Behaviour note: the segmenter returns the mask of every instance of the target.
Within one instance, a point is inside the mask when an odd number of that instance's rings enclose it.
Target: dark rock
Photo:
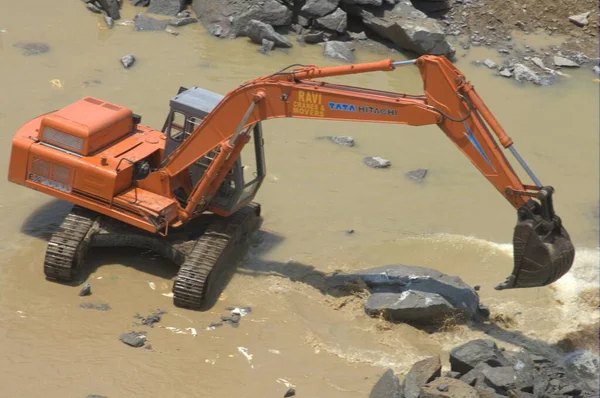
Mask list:
[[[124,333],[120,335],[120,340],[124,343],[133,347],[134,347],[138,348],[143,346],[144,345],[146,340],[142,332],[131,332],[129,333]]]
[[[234,328],[236,328],[239,326],[239,322],[241,318],[239,315],[233,315],[231,316],[221,316],[221,320],[225,323],[227,323]]]
[[[220,25],[214,25],[209,29],[209,33],[214,36],[219,37],[222,35],[223,29]]]
[[[423,182],[427,174],[428,170],[426,169],[418,169],[407,172],[405,175],[410,179],[419,182]]]
[[[257,51],[263,54],[266,54],[271,51],[275,47],[275,43],[272,41],[265,39],[264,40],[263,38],[261,47]]]
[[[81,290],[79,293],[79,296],[87,296],[91,295],[91,286],[88,282]]]
[[[483,384],[485,377],[482,372],[485,369],[492,368],[487,364],[482,362],[476,364],[472,369],[460,377],[459,379],[469,385],[474,386],[479,384]]]
[[[368,10],[355,6],[348,6],[347,12],[360,16],[364,24],[380,36],[391,41],[399,47],[420,54],[443,55],[449,57],[453,57],[455,53],[454,47],[447,41],[443,31],[435,20],[427,17],[424,13],[416,9],[409,0],[403,0],[391,10],[384,11],[382,16],[376,16]]]
[[[158,310],[150,315],[146,318],[142,318],[142,323],[143,325],[153,327],[154,324],[160,322],[162,317],[166,312],[161,310]]]
[[[305,43],[312,44],[323,42],[325,37],[323,31],[308,31],[303,33],[302,37]]]
[[[418,398],[478,398],[477,391],[472,387],[456,379],[442,377],[434,380],[421,388],[421,392]],[[444,391],[439,391],[438,386],[443,386]]]
[[[346,231],[346,234],[352,234],[356,231],[352,230],[354,229],[350,229]]]
[[[415,363],[405,377],[402,385],[402,389],[405,398],[418,398],[422,387],[436,378],[441,376],[441,360],[439,356],[431,357]]]
[[[451,9],[451,6],[448,0],[432,1],[418,1],[414,0],[413,3],[414,7],[428,15],[433,16],[437,16],[442,14]]]
[[[44,43],[36,42],[18,42],[14,44],[14,46],[21,49],[24,56],[38,55],[43,54],[50,50],[50,46]]]
[[[567,58],[559,56],[554,56],[554,57],[553,61],[555,66],[564,67],[578,67],[581,66],[577,63]]]
[[[529,390],[533,391],[535,364],[531,356],[526,352],[510,352],[508,351],[503,353],[503,357],[507,359],[512,367],[516,371],[517,377],[516,384],[516,388],[520,390]]]
[[[150,0],[130,0],[130,2],[133,6],[140,7],[148,7],[150,3]]]
[[[168,25],[179,27],[198,22],[199,21],[195,18],[191,17],[184,17],[186,18],[182,18],[172,19],[168,21]]]
[[[529,356],[531,357],[531,358],[534,363],[548,363],[551,361],[546,358],[538,355],[533,354]]]
[[[216,29],[215,26],[220,26],[219,37],[233,37],[245,35],[245,29],[250,20],[257,20],[272,26],[289,26],[292,22],[292,11],[280,2],[276,0],[263,0],[259,2],[248,2],[236,0],[194,0],[192,4],[192,8],[204,26],[212,32]]]
[[[461,374],[459,372],[449,371],[444,374],[444,377],[450,378],[454,378],[456,379],[460,378]]]
[[[336,31],[342,33],[346,30],[347,26],[347,14],[342,9],[338,8],[332,13],[316,19],[315,26],[322,28],[328,29],[332,31]]]
[[[482,370],[482,373],[485,377],[485,381],[490,387],[494,388],[497,392],[502,393],[507,393],[507,391],[516,388],[517,382],[517,374],[512,366],[504,366],[502,367],[497,367],[489,368]]]
[[[124,68],[128,69],[129,68],[135,63],[136,59],[134,55],[133,54],[129,54],[123,57],[122,57],[120,61],[124,67]]]
[[[290,397],[295,396],[296,392],[295,393],[295,389],[290,387],[286,392],[284,395],[284,398],[286,398]]]
[[[422,325],[435,325],[441,322],[447,318],[455,316],[458,311],[446,300],[439,294],[408,290],[402,293],[372,293],[364,304],[365,311],[368,315],[376,317],[382,316],[387,320],[397,322],[404,322]]]
[[[340,0],[307,0],[301,10],[304,14],[315,17],[321,17],[326,15],[334,11],[338,6]]]
[[[392,370],[388,369],[381,377],[377,383],[373,387],[370,393],[369,398],[402,398],[399,380],[394,374]]]
[[[324,137],[319,137],[316,139],[327,139],[336,144],[344,146],[353,147],[355,144],[354,138],[349,136],[322,136]]]
[[[162,15],[175,16],[184,9],[185,4],[185,0],[151,0],[150,4],[148,8],[148,13]]]
[[[139,12],[134,18],[134,31],[155,31],[164,30],[167,26],[167,21],[163,20],[160,20],[153,18]]]
[[[95,13],[102,13],[102,9],[98,7],[92,3],[86,3],[86,8],[87,8],[91,11]]]
[[[485,339],[476,339],[454,348],[450,351],[450,358],[451,370],[465,374],[475,367],[478,363],[482,362],[493,367],[506,366],[510,364],[502,355],[494,341]]]
[[[97,0],[101,5],[103,10],[114,20],[119,20],[120,18],[119,4],[117,0]]]
[[[327,57],[342,60],[348,62],[354,62],[354,54],[351,46],[349,43],[338,41],[327,41],[324,46],[324,50],[323,54]]]
[[[247,36],[256,44],[262,44],[262,40],[265,39],[274,42],[276,46],[281,47],[287,48],[292,47],[292,43],[288,39],[282,35],[276,32],[272,26],[257,20],[251,20],[248,24],[246,31]]]
[[[539,76],[529,68],[522,64],[518,63],[514,65],[513,74],[515,79],[520,82],[526,81],[531,82],[537,85],[541,85],[542,82]]]
[[[100,304],[86,303],[82,303],[81,305],[80,303],[80,308],[85,309],[93,309],[101,311],[107,311],[113,309],[107,304]]]
[[[374,168],[386,168],[392,165],[390,161],[380,157],[374,156],[376,157],[364,157],[363,162],[368,166]]]
[[[310,25],[310,19],[302,15],[298,15],[298,23],[303,27],[309,27]]]

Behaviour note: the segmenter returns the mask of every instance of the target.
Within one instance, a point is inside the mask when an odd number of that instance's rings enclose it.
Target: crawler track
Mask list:
[[[48,279],[60,282],[70,282],[74,280],[76,276],[86,250],[89,239],[88,235],[92,227],[97,216],[95,213],[75,205],[63,221],[48,243],[44,263],[44,273]]]
[[[179,307],[194,309],[198,309],[202,306],[203,301],[210,289],[212,282],[218,279],[223,267],[215,266],[230,255],[235,247],[246,239],[248,235],[256,228],[260,214],[260,204],[252,203],[228,218],[216,217],[199,238],[180,269],[173,287],[174,304]]]

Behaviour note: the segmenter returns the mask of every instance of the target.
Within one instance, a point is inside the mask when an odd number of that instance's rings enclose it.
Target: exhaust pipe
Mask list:
[[[548,285],[558,280],[569,271],[573,263],[575,255],[575,250],[568,233],[563,226],[560,218],[553,212],[552,195],[554,191],[552,187],[542,187],[538,196],[540,203],[531,200],[518,210],[518,218],[513,237],[514,265],[513,272],[506,280],[495,287],[496,290],[501,290],[517,288],[540,287]]]

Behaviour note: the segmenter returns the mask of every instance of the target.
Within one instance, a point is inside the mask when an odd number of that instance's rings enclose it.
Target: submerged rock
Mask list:
[[[179,18],[168,20],[168,24],[172,26],[179,27],[198,22],[199,21],[195,18],[191,17],[182,17],[184,18]]]
[[[167,26],[167,21],[155,19],[139,12],[134,18],[135,27],[134,25],[134,31],[157,31],[164,30]]]
[[[142,323],[143,325],[153,327],[154,323],[158,323],[161,321],[162,315],[166,314],[166,312],[161,310],[158,310],[145,318],[142,318]]]
[[[128,69],[129,68],[135,63],[136,59],[134,55],[133,54],[129,54],[123,57],[122,57],[120,61],[124,67],[124,68]]]
[[[408,172],[405,174],[408,178],[417,182],[423,182],[429,170],[425,169],[417,169]]]
[[[101,311],[107,311],[112,309],[110,305],[108,304],[100,304],[86,303],[82,303],[81,305],[80,303],[80,308],[85,309],[93,309]]]
[[[327,41],[324,45],[324,50],[323,54],[327,57],[342,60],[348,62],[354,62],[354,55],[353,50],[350,44],[345,42],[337,41]]]
[[[458,312],[448,301],[438,294],[410,290],[399,293],[388,293],[384,292],[371,294],[364,305],[365,311],[368,314],[375,317],[382,316],[387,320],[397,322],[404,322],[422,325],[436,325],[453,316]]]
[[[14,44],[14,46],[21,49],[23,55],[27,56],[44,54],[50,50],[49,44],[38,42],[18,42]]]
[[[393,369],[388,369],[381,377],[378,381],[373,387],[369,395],[369,398],[402,398],[401,389],[400,384],[398,378],[394,374]]]
[[[327,139],[336,144],[344,146],[352,147],[355,145],[355,141],[353,137],[349,136],[324,136],[322,137],[317,137],[317,139]]]
[[[273,50],[274,46],[275,48],[275,43],[272,41],[266,39],[262,39],[262,44],[258,51],[259,52],[263,54],[266,54]]]
[[[103,10],[114,20],[119,20],[120,18],[120,10],[119,12],[120,7],[118,1],[116,0],[97,0],[100,4],[101,5]]]
[[[376,156],[374,157],[366,157],[362,160],[366,165],[372,168],[386,168],[390,166],[391,166],[391,162],[389,160]]]
[[[276,46],[287,48],[292,47],[292,43],[288,39],[282,35],[276,32],[272,26],[257,20],[251,20],[248,24],[246,28],[246,34],[254,43],[258,44],[262,44],[262,40],[265,39],[274,42]]]

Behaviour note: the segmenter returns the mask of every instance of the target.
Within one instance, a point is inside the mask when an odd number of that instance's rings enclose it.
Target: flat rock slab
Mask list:
[[[353,49],[349,43],[338,41],[327,41],[324,45],[324,50],[323,55],[330,58],[337,59],[347,62],[352,63],[355,59]]]
[[[387,320],[397,322],[404,322],[422,325],[434,325],[438,324],[447,318],[455,316],[457,311],[450,303],[439,294],[408,290],[401,293],[375,293],[371,294],[365,303],[364,307],[367,314],[375,317],[382,316]]]
[[[567,58],[559,56],[554,56],[554,60],[553,58],[554,65],[561,67],[578,67],[581,66],[577,63]]]
[[[383,2],[383,0],[340,0],[340,3],[345,4],[353,4],[366,5],[381,6]]]
[[[589,22],[588,18],[591,13],[592,12],[586,12],[580,14],[569,16],[569,21],[581,27],[587,26]]]
[[[276,46],[281,47],[288,48],[292,47],[292,43],[284,36],[276,32],[272,26],[257,20],[250,20],[246,28],[246,34],[251,40],[253,42],[257,44],[262,44],[262,40],[265,39],[274,42]]]
[[[349,136],[324,136],[322,137],[317,137],[317,139],[327,139],[336,144],[349,147],[353,147],[355,145],[355,141],[353,137]]]
[[[429,170],[425,169],[415,169],[417,170],[412,170],[406,173],[406,177],[414,181],[419,182],[423,182]]]
[[[421,392],[418,398],[479,398],[477,391],[472,387],[456,379],[441,377],[421,388]]]
[[[511,365],[502,354],[493,340],[483,339],[476,339],[454,348],[450,351],[450,358],[451,370],[464,374],[470,371],[478,364],[482,362],[493,367]]]
[[[441,370],[442,366],[439,354],[438,356],[427,358],[416,363],[412,367],[405,377],[403,382],[402,389],[405,398],[418,398],[422,387],[426,384],[441,376]]]
[[[391,162],[389,160],[376,156],[374,157],[366,157],[363,159],[363,163],[372,168],[386,168],[390,166],[391,166]]]
[[[182,17],[184,18],[179,18],[168,20],[168,24],[172,26],[179,27],[198,22],[199,21],[195,18],[191,17]]]
[[[135,27],[134,25],[134,31],[158,31],[165,30],[169,21],[159,20],[151,17],[141,13],[138,13],[134,18]]]
[[[22,54],[26,56],[37,55],[47,53],[50,49],[49,45],[45,43],[37,42],[18,42],[13,45],[22,50]]]
[[[381,377],[377,383],[373,387],[369,395],[369,398],[402,398],[399,381],[391,369],[388,369]]]
[[[128,333],[124,333],[120,335],[120,340],[124,343],[130,346],[138,348],[143,346],[145,343],[146,339],[142,332],[130,332]]]
[[[156,14],[172,16],[176,16],[179,12],[183,10],[184,6],[184,0],[151,0],[148,10],[149,13]]]

